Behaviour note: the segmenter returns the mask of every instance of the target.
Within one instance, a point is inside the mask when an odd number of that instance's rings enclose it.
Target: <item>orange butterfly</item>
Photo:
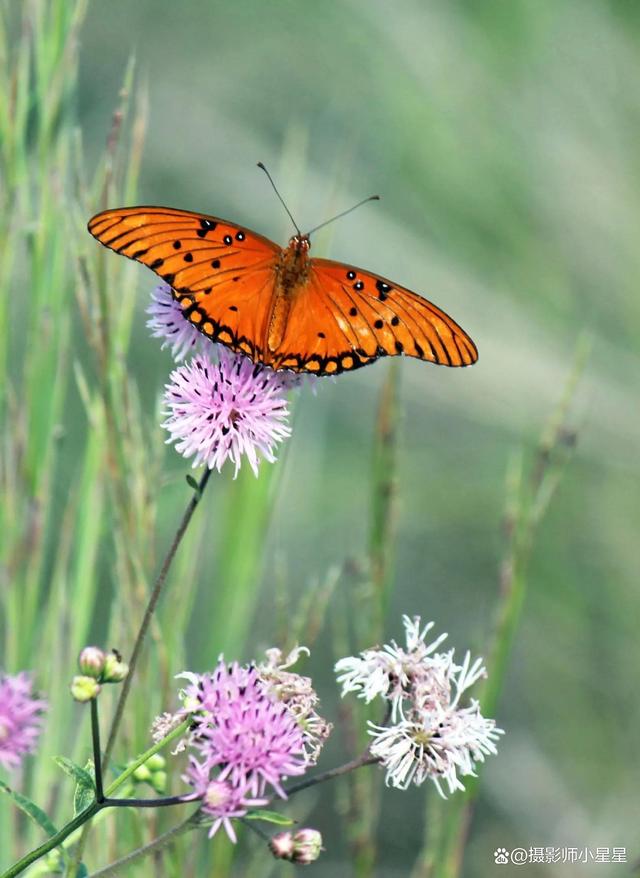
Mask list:
[[[118,253],[145,264],[169,284],[187,319],[209,338],[272,368],[329,375],[362,367],[383,356],[403,354],[447,366],[469,366],[478,358],[476,345],[452,318],[422,297],[382,277],[347,264],[310,257],[310,234],[295,234],[285,249],[252,231],[215,217],[170,208],[141,206],[102,211],[89,221],[88,230],[100,243]]]

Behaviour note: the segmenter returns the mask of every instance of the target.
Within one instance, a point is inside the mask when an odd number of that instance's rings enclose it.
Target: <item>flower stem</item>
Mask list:
[[[378,763],[380,758],[371,754],[367,749],[362,755],[342,765],[301,781],[289,787],[285,790],[288,796],[289,796],[323,782],[345,774],[356,769],[364,766]]]
[[[93,753],[95,777],[96,797],[97,804],[101,804],[104,800],[102,769],[101,760],[100,737],[98,709],[98,697],[91,699],[91,721],[92,737]]]
[[[137,807],[141,808],[162,807],[170,806],[180,804],[185,804],[185,800],[184,796],[172,796],[170,797],[144,798],[106,798],[104,801],[104,807]]]
[[[184,513],[173,540],[162,565],[152,591],[135,641],[129,664],[129,673],[125,678],[105,749],[103,761],[103,768],[107,766],[110,758],[129,694],[133,677],[150,623],[173,560],[203,493],[211,474],[211,470],[206,468],[194,493]]]

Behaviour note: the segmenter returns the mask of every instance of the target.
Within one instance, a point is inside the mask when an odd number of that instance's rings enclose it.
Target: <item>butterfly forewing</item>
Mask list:
[[[256,359],[262,356],[261,344],[266,332],[275,277],[275,267],[282,249],[261,235],[216,217],[162,207],[136,207],[104,211],[90,220],[88,229],[102,244],[120,254],[141,262],[150,268],[172,287],[186,317],[206,335]]]

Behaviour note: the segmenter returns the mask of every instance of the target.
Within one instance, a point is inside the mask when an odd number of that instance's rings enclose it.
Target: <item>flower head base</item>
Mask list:
[[[0,673],[0,764],[9,770],[17,768],[26,754],[33,752],[42,728],[42,713],[47,707],[46,701],[34,697],[31,676],[23,672],[13,676]]]
[[[325,742],[332,730],[332,725],[319,715],[316,709],[319,699],[310,678],[287,670],[297,661],[302,652],[310,653],[306,647],[295,647],[285,658],[280,649],[274,648],[266,651],[267,661],[257,665],[257,673],[269,692],[279,701],[284,703],[302,730],[305,743],[307,758],[310,764],[316,763]]]
[[[274,448],[292,433],[288,424],[289,410],[286,396],[287,386],[278,373],[255,365],[247,358],[217,345],[218,353],[217,362],[213,362],[207,354],[201,354],[172,372],[164,396],[167,418],[163,425],[171,435],[167,442],[175,442],[177,451],[186,457],[193,457],[193,467],[204,464],[219,471],[228,459],[235,465],[234,478],[240,469],[242,458],[246,458],[256,476],[261,457],[270,462],[275,462]]]
[[[368,702],[378,695],[390,704],[392,726],[380,726],[370,723],[371,754],[378,757],[386,770],[386,783],[405,789],[412,783],[420,785],[428,778],[433,780],[440,793],[444,796],[440,781],[444,780],[450,793],[464,788],[459,776],[474,775],[475,763],[484,761],[485,755],[497,753],[496,741],[503,732],[496,727],[495,721],[481,716],[479,703],[473,699],[467,707],[460,707],[461,695],[480,678],[487,674],[480,658],[472,663],[468,652],[460,666],[453,662],[454,651],[435,653],[446,634],[427,645],[424,640],[433,623],[421,629],[419,616],[412,619],[405,616],[406,650],[393,641],[381,649],[366,649],[360,656],[342,659],[336,664],[343,695],[353,690]]]
[[[302,731],[285,705],[269,694],[254,667],[244,668],[234,664],[228,667],[221,661],[212,675],[184,675],[193,683],[185,691],[186,702],[192,707],[196,703],[199,709],[193,718],[194,729],[191,744],[201,759],[198,770],[210,776],[213,769],[218,772],[216,780],[229,782],[232,788],[244,795],[263,796],[269,786],[281,797],[287,797],[281,785],[282,778],[305,773],[308,763],[305,753],[305,741]]]
[[[170,347],[172,356],[176,362],[183,360],[190,353],[195,353],[199,343],[212,344],[185,317],[179,304],[173,297],[170,286],[163,282],[154,288],[151,294],[153,300],[147,309],[149,316],[147,326],[151,331],[152,337],[163,339],[162,348]]]

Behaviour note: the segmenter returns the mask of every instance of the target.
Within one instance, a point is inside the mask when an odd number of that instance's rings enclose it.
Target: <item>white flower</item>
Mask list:
[[[166,737],[184,720],[187,715],[187,711],[179,711],[175,713],[165,712],[155,718],[151,727],[151,735],[155,743],[158,743]],[[189,732],[177,740],[179,741],[171,752],[174,756],[183,751],[187,748],[189,741]]]
[[[405,790],[412,783],[419,786],[429,777],[444,797],[441,781],[445,781],[449,794],[464,787],[460,778],[474,774],[476,763],[484,761],[485,755],[497,753],[495,742],[504,731],[497,728],[494,720],[482,717],[478,701],[472,700],[467,707],[460,706],[462,695],[487,673],[480,657],[473,662],[468,651],[460,666],[454,662],[454,649],[442,654],[435,651],[447,635],[441,636],[427,645],[426,638],[434,623],[421,627],[419,617],[403,617],[407,648],[399,647],[394,641],[379,648],[365,650],[358,657],[343,658],[335,665],[343,695],[352,690],[368,702],[379,696],[390,705],[391,726],[369,723],[372,739],[370,751],[386,769],[386,783]]]
[[[413,718],[388,727],[382,727],[369,723],[373,741],[370,748],[372,755],[379,757],[386,770],[386,784],[405,790],[412,783],[419,787],[427,778],[433,780],[440,794],[446,797],[440,784],[441,779],[446,782],[449,794],[465,788],[459,776],[475,776],[475,763],[484,761],[486,755],[497,753],[496,742],[503,731],[497,728],[494,720],[485,718],[481,715],[478,702],[473,700],[469,707],[463,709],[453,708],[430,717],[417,714]]]
[[[305,751],[309,763],[315,765],[325,742],[334,727],[317,713],[316,709],[319,699],[310,678],[287,670],[298,661],[301,654],[310,655],[308,648],[297,645],[285,658],[279,648],[273,648],[266,650],[267,661],[257,665],[256,670],[260,679],[265,683],[269,692],[285,705],[296,720],[304,735]]]
[[[359,657],[347,657],[338,661],[335,666],[338,682],[342,684],[342,697],[349,692],[355,692],[368,703],[378,696],[385,697],[391,704],[393,722],[404,713],[404,701],[413,699],[418,690],[423,701],[438,700],[447,693],[447,676],[451,669],[453,652],[446,654],[434,654],[437,648],[448,635],[442,634],[429,644],[425,643],[426,636],[433,626],[433,621],[420,629],[420,616],[411,618],[405,615],[403,619],[406,635],[406,649],[399,647],[394,640],[382,647],[364,650]]]

